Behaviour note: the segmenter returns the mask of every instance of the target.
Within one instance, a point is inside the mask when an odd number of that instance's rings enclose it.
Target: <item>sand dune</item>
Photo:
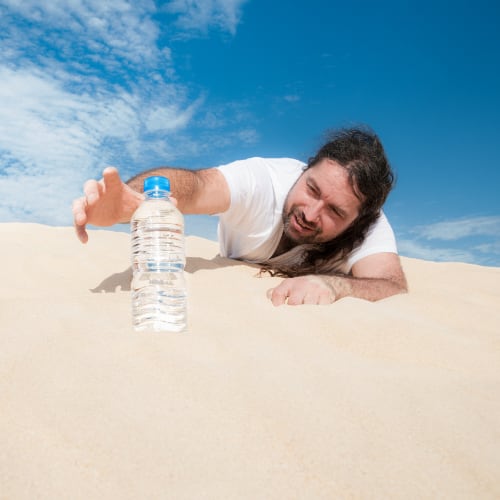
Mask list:
[[[273,307],[264,293],[280,278],[256,278],[257,268],[217,257],[217,243],[193,237],[188,238],[189,334],[137,334],[130,327],[129,235],[108,231],[92,231],[87,246],[79,244],[71,229],[28,224],[0,224],[2,275],[0,309],[0,499],[259,499],[500,498],[500,269],[453,263],[436,263],[403,258],[411,293],[371,303],[349,297],[329,306]]]

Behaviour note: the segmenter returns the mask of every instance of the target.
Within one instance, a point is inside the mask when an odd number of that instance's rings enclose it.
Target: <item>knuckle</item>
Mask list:
[[[288,297],[288,299],[287,303],[290,305],[299,305],[303,303],[303,298],[298,296],[299,295],[292,295]]]

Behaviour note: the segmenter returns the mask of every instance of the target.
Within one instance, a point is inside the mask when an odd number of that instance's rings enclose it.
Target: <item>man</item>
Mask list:
[[[393,185],[394,178],[380,141],[373,132],[361,128],[338,131],[306,165],[296,160],[286,158],[276,159],[253,158],[218,167],[194,171],[164,167],[143,172],[123,184],[116,169],[111,167],[104,170],[102,180],[85,182],[84,196],[73,202],[74,223],[78,237],[85,243],[88,239],[86,224],[105,226],[128,221],[143,198],[141,191],[144,178],[150,175],[163,175],[169,178],[178,207],[185,214],[219,214],[219,239],[221,255],[259,264],[271,274],[286,277],[278,286],[268,292],[268,296],[274,305],[329,304],[343,297],[350,296],[375,301],[407,290],[405,277],[401,267],[393,232],[381,209]]]

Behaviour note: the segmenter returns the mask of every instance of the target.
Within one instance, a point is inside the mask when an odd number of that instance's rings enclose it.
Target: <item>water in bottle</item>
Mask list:
[[[167,331],[178,332],[185,331],[187,327],[187,297],[184,273],[185,259],[184,232],[184,222],[182,214],[170,201],[170,183],[166,177],[154,176],[144,179],[144,189],[145,199],[134,213],[131,220],[132,266],[133,273],[132,284],[132,313],[134,329],[138,331]]]

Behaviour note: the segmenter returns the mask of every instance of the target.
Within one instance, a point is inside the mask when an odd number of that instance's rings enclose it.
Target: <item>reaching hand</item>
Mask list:
[[[128,222],[136,209],[143,199],[143,195],[133,190],[122,181],[116,168],[108,167],[103,172],[103,177],[100,181],[90,180],[84,184],[84,196],[74,200],[72,208],[76,233],[82,244],[89,240],[85,225],[90,224],[100,226],[110,226],[122,222]]]

